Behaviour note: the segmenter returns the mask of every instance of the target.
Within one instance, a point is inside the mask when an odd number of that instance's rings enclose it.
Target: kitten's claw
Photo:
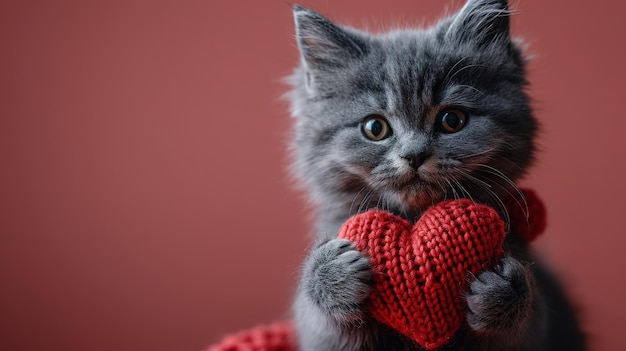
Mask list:
[[[531,314],[533,293],[532,287],[533,283],[531,274],[527,267],[512,257],[504,257],[494,269],[477,274],[475,280],[470,283],[467,299],[468,306],[467,321],[471,328],[478,332],[484,332],[510,329],[519,324]]]
[[[314,248],[305,264],[302,285],[305,293],[321,310],[327,313],[340,322],[347,322],[358,321],[362,314],[362,305],[371,291],[372,279],[370,260],[356,249],[352,243],[343,239],[332,239]]]

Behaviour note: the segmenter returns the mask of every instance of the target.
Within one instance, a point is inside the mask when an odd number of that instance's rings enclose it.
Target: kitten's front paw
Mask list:
[[[362,306],[371,290],[372,282],[371,265],[369,259],[356,249],[352,243],[343,239],[332,239],[314,248],[306,262],[303,274],[302,287],[309,298],[323,311],[327,313],[339,322],[347,322],[360,319],[362,315]]]
[[[467,319],[470,326],[473,330],[481,332],[513,330],[527,319],[532,312],[533,286],[533,280],[530,270],[512,257],[504,257],[496,268],[479,273],[474,281],[470,283],[467,299],[468,307]]]

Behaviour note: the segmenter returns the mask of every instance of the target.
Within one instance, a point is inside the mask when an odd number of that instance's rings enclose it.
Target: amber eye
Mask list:
[[[459,131],[466,125],[467,121],[467,113],[459,109],[449,109],[444,111],[438,116],[437,125],[438,129],[442,132],[447,133],[454,133]]]
[[[375,141],[379,141],[385,139],[391,135],[391,129],[387,121],[381,116],[373,115],[365,118],[361,125],[361,130],[364,136],[369,139]]]

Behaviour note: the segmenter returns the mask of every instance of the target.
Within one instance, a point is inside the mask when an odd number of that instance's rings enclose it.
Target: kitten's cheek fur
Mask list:
[[[332,239],[315,247],[306,261],[301,282],[301,288],[305,298],[311,301],[324,315],[341,324],[359,322],[363,317],[363,305],[371,290],[372,282],[371,265],[369,259],[357,250],[351,242],[343,239]]]
[[[482,334],[500,334],[514,336],[513,334],[522,332],[521,328],[528,327],[528,323],[534,313],[535,285],[533,276],[530,269],[515,259],[507,256],[502,259],[496,268],[482,272],[476,276],[475,280],[471,282],[467,294],[468,312],[467,317],[468,323],[473,330]]]

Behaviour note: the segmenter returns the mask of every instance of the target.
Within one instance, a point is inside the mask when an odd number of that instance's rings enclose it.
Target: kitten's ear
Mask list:
[[[303,60],[307,67],[317,69],[334,68],[342,66],[351,60],[360,57],[366,53],[367,47],[362,39],[334,24],[319,14],[296,4],[293,8],[298,46]]]
[[[451,22],[446,30],[445,37],[459,43],[466,43],[476,45],[480,48],[503,48],[510,49],[511,44],[510,31],[510,14],[507,0],[468,0],[464,7],[453,17]]]

